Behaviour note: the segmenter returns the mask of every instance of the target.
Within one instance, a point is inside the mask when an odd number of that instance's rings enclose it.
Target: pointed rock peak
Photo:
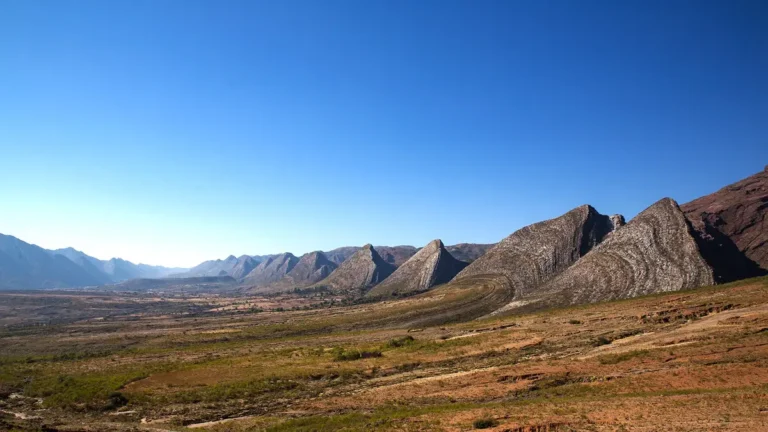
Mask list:
[[[610,220],[612,225],[612,231],[614,231],[623,226],[627,224],[626,223],[624,216],[620,214],[615,214],[610,216]]]
[[[238,258],[233,255],[231,255],[227,257],[225,261],[236,261],[237,259]]]
[[[372,250],[374,249],[372,245],[373,244],[367,243],[369,244],[365,244],[362,248],[364,250]]]
[[[427,249],[436,250],[440,250],[445,248],[443,243],[440,239],[436,239],[432,241],[424,248]]]

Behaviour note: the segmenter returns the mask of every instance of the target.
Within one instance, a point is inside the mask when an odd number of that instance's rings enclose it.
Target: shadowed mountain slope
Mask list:
[[[529,225],[508,236],[463,270],[455,277],[454,281],[476,276],[486,276],[493,275],[504,278],[514,291],[514,296],[519,297],[529,293],[541,284],[549,280],[567,268],[591,250],[615,229],[623,223],[623,218],[619,216],[609,217],[599,213],[590,205],[583,205],[568,212],[557,218]]]
[[[409,294],[428,290],[434,286],[448,282],[460,271],[468,265],[467,263],[457,260],[447,251],[440,239],[431,242],[425,247],[420,250],[381,283],[375,286],[366,296],[373,297],[382,297]]]
[[[382,259],[373,246],[367,244],[346,260],[329,276],[315,285],[329,288],[333,292],[357,296],[364,294],[367,290],[384,280],[395,271],[396,267]]]
[[[294,267],[298,263],[299,259],[290,253],[284,253],[274,257],[270,257],[263,261],[257,266],[244,278],[243,283],[247,285],[256,286],[267,285],[278,281],[287,275]]]
[[[718,282],[726,282],[765,274],[768,269],[768,165],[764,171],[725,187],[716,192],[692,201],[680,207],[690,221],[697,234],[697,240],[703,256],[712,267]]]
[[[24,289],[72,287],[98,285],[102,283],[102,278],[96,277],[61,254],[52,254],[48,251],[35,245],[29,244],[14,237],[0,234],[0,289]]]
[[[614,233],[602,243],[568,269],[539,289],[535,296],[535,302],[544,306],[569,305],[633,297],[648,294],[680,290],[714,284],[713,272],[700,253],[688,222],[674,200],[664,198],[643,211],[624,227]]]
[[[398,267],[404,263],[414,255],[419,249],[413,246],[403,245],[398,246],[375,246],[375,250],[383,260],[397,267]]]

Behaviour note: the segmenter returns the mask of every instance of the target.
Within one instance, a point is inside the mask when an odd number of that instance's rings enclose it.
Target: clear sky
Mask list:
[[[117,256],[137,262],[183,266],[229,255],[308,251],[368,243],[422,245],[437,237],[446,242],[495,242],[526,224],[557,216],[587,202],[603,213],[621,213],[630,217],[666,195],[682,203],[759,171],[768,163],[768,1],[358,1],[167,1],[0,0],[0,232],[49,248],[71,246],[103,259]]]

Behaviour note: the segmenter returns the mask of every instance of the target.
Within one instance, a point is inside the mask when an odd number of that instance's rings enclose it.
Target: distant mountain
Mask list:
[[[314,286],[325,287],[336,293],[347,295],[351,297],[357,297],[363,295],[372,287],[384,280],[395,271],[396,267],[383,259],[371,244],[366,244],[346,260],[329,276]]]
[[[373,288],[367,293],[367,297],[387,297],[414,293],[428,290],[434,286],[448,282],[458,273],[469,264],[455,259],[446,249],[440,239],[431,242],[425,247],[421,249],[407,261],[399,267],[395,272]]]
[[[294,267],[298,263],[299,259],[290,253],[285,253],[267,259],[263,261],[244,277],[243,282],[244,285],[259,286],[267,285],[278,281],[287,275]]]
[[[347,246],[334,249],[333,250],[324,252],[324,255],[331,261],[338,265],[339,265],[351,256],[361,248],[354,246]]]
[[[103,283],[103,278],[97,274],[92,274],[93,269],[88,262],[84,263],[89,269],[81,267],[63,255],[57,254],[52,254],[48,251],[35,245],[29,244],[12,236],[0,234],[0,289],[22,289],[61,288],[99,285]]]
[[[262,261],[247,255],[242,255],[244,256],[238,257],[237,261],[232,269],[229,274],[231,276],[236,279],[240,279],[243,278],[255,268]]]
[[[336,264],[328,259],[323,252],[319,251],[304,254],[287,274],[277,281],[271,283],[263,284],[249,291],[253,293],[268,293],[292,290],[296,288],[304,288],[309,286],[326,278],[337,268]],[[254,278],[244,280],[245,284],[249,284]]]
[[[566,270],[540,288],[532,297],[535,301],[547,306],[579,304],[633,297],[655,293],[672,291],[714,284],[713,272],[701,255],[688,222],[675,201],[666,197],[649,207]]]
[[[232,255],[231,255],[223,260],[219,259],[206,261],[184,272],[169,275],[170,277],[175,278],[202,277],[211,276],[231,275],[233,270],[238,263],[238,258]]]
[[[485,244],[463,243],[444,247],[456,259],[467,263],[471,263],[486,253],[491,247],[495,246],[495,244]]]
[[[375,246],[375,250],[384,261],[398,267],[412,257],[419,249],[413,246],[403,245],[399,246]]]
[[[513,233],[491,248],[483,255],[460,272],[453,280],[459,280],[474,276],[487,276],[492,275],[504,278],[514,292],[515,298],[524,295],[568,268],[603,240],[618,226],[623,225],[623,217],[602,215],[589,205],[582,205],[557,218],[536,223],[525,227]]]
[[[704,257],[713,268],[717,282],[726,282],[765,274],[768,270],[768,165],[764,171],[725,187],[716,192],[680,206],[696,231],[696,237]]]

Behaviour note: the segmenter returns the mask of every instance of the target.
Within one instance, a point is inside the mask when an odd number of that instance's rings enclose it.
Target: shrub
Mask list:
[[[397,348],[408,345],[412,344],[415,340],[412,336],[409,335],[398,338],[394,338],[390,340],[387,344],[387,347],[393,348]]]
[[[381,357],[382,355],[381,351],[375,350],[345,350],[340,348],[333,351],[335,361],[351,361],[360,359]]]
[[[612,341],[604,336],[599,336],[598,338],[593,341],[592,345],[596,347],[604,345],[610,344]]]
[[[574,319],[572,319],[568,321],[568,323],[573,325],[577,325],[581,324],[581,321]]]
[[[499,423],[491,417],[487,416],[475,420],[473,423],[474,428],[477,429],[483,429],[490,428],[495,426]]]

